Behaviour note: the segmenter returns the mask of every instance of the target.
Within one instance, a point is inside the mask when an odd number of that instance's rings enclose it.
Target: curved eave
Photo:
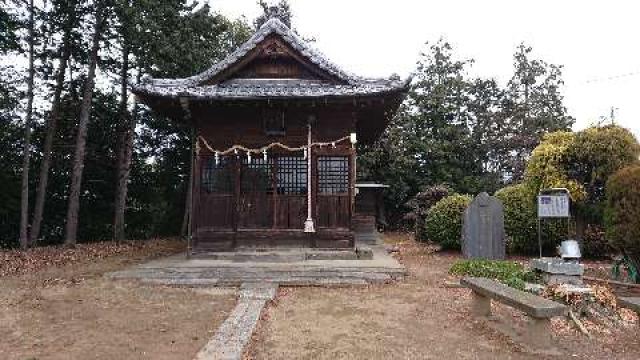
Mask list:
[[[385,96],[400,92],[406,92],[408,88],[408,82],[395,81],[391,83],[364,82],[356,85],[332,85],[322,84],[298,86],[205,86],[198,87],[178,86],[157,86],[146,84],[131,87],[136,95],[169,99],[180,99],[218,101],[245,101],[288,99],[314,99],[368,97]]]
[[[404,89],[384,98],[386,100],[380,105],[376,107],[367,107],[359,111],[358,120],[356,124],[356,130],[358,134],[359,142],[366,144],[371,144],[378,140],[391,120],[396,114],[401,104],[404,100],[407,94],[407,89]]]

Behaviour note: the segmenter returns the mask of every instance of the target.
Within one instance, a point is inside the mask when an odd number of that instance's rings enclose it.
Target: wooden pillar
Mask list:
[[[192,183],[190,191],[191,191],[191,207],[189,219],[189,246],[188,253],[190,254],[195,246],[197,246],[198,240],[198,224],[201,195],[201,158],[199,148],[197,133],[195,130],[195,150],[192,154]]]
[[[234,152],[232,156],[232,163],[234,174],[234,179],[233,208],[233,225],[232,227],[234,234],[232,247],[235,249],[238,244],[238,230],[240,219],[240,212],[241,190],[241,176],[242,162]]]
[[[194,206],[193,198],[195,177],[195,168],[196,164],[195,162],[196,146],[198,146],[197,137],[197,131],[195,128],[195,124],[192,123],[190,164],[189,177],[186,197],[185,202],[185,211],[181,233],[186,231],[187,241],[187,258],[192,254],[192,245]],[[190,107],[189,99],[181,97],[179,100],[180,105],[183,111],[183,119],[187,122],[192,122],[192,115]]]

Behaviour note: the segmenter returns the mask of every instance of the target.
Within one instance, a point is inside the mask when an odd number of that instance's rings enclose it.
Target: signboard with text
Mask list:
[[[538,218],[566,218],[570,217],[569,210],[569,198],[568,194],[556,194],[552,195],[538,195]]]

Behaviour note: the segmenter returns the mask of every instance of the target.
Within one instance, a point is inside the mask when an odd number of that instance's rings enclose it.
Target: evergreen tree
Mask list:
[[[31,144],[33,120],[34,91],[35,73],[35,44],[36,40],[35,35],[35,11],[34,1],[30,0],[28,4],[28,36],[27,40],[28,44],[28,75],[26,80],[27,86],[27,103],[25,112],[24,129],[24,138],[22,168],[20,222],[20,244],[23,249],[27,248],[29,244],[29,236],[28,232],[29,226],[29,177],[31,157]]]
[[[79,20],[79,10],[76,1],[58,1],[53,2],[54,9],[51,14],[53,31],[58,31],[62,33],[62,41],[59,45],[55,58],[57,58],[58,64],[55,75],[55,81],[51,106],[47,119],[45,140],[43,145],[42,158],[39,175],[32,223],[30,235],[30,243],[33,244],[39,239],[43,219],[53,146],[53,142],[55,138],[59,119],[62,93],[64,86],[64,82],[67,70],[74,44],[74,32]]]
[[[92,101],[95,83],[95,76],[98,60],[98,54],[107,8],[101,3],[97,3],[95,10],[94,26],[89,57],[88,71],[83,86],[83,95],[78,123],[74,156],[71,178],[65,230],[65,245],[70,246],[75,246],[77,239],[80,203],[80,195],[85,161],[87,134],[92,106]]]
[[[474,60],[456,60],[450,44],[442,40],[429,47],[429,51],[421,56],[407,99],[379,142],[375,146],[361,149],[366,152],[358,159],[360,175],[390,184],[388,204],[396,219],[407,210],[402,206],[416,193],[431,186],[445,184],[457,192],[474,194],[483,191],[494,192],[511,176],[511,180],[519,179],[523,170],[523,162],[545,133],[570,127],[573,121],[566,113],[560,88],[562,84],[560,66],[550,65],[543,61],[530,59],[531,48],[520,46],[515,55],[515,74],[505,89],[491,79],[471,78],[467,73]]]
[[[514,181],[521,179],[524,171],[524,163],[533,149],[539,144],[544,134],[555,131],[570,130],[574,122],[573,118],[567,114],[567,110],[563,103],[563,96],[560,89],[564,83],[562,79],[562,66],[550,64],[542,60],[531,58],[532,48],[520,43],[514,55],[514,73],[506,89],[507,100],[505,110],[510,132],[506,140],[514,155],[512,161],[512,176]]]
[[[35,44],[35,101],[46,113],[34,112],[31,169],[39,167],[39,178],[32,170],[29,177],[30,204],[35,199],[30,238],[46,244],[58,243],[65,238],[65,214],[69,201],[77,195],[77,240],[82,241],[100,240],[116,237],[115,225],[119,224],[119,236],[134,238],[178,234],[189,174],[190,142],[188,127],[157,116],[142,106],[127,107],[127,85],[147,73],[155,77],[185,77],[204,70],[223,57],[249,36],[251,30],[244,21],[232,21],[212,12],[208,6],[185,0],[161,0],[90,2],[53,0],[45,3],[36,3],[35,21],[36,39],[43,39]],[[3,246],[15,246],[19,237],[21,160],[25,149],[22,119],[25,114],[19,100],[25,98],[26,82],[19,66],[14,69],[9,62],[1,62],[0,77],[0,151],[0,177],[8,190],[0,200],[0,238]],[[28,35],[28,2],[5,1],[1,4],[15,5],[0,10],[0,21],[11,20],[12,30],[0,29],[2,46],[0,53],[27,59]],[[89,103],[85,90],[91,65],[95,7],[99,3],[106,5],[105,22],[100,35],[102,40],[95,63],[97,80]],[[75,168],[82,166],[82,174],[69,195],[70,176],[76,157],[74,149],[86,124],[85,158]],[[10,35],[20,47],[9,46],[5,35]],[[126,227],[120,215],[125,208]],[[86,118],[85,124],[79,127],[79,119]],[[119,223],[115,222],[116,211],[120,217]]]
[[[17,30],[19,27],[19,22],[15,14],[10,10],[15,6],[13,0],[0,0],[0,54],[10,51],[14,51],[19,49]]]

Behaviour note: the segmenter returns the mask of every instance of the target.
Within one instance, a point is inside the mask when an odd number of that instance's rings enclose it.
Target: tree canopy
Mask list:
[[[525,160],[547,132],[570,129],[574,119],[567,115],[560,89],[562,84],[561,67],[531,58],[532,49],[524,45],[518,47],[514,55],[514,76],[504,88],[494,80],[469,76],[473,60],[456,58],[452,45],[442,40],[427,46],[428,51],[421,55],[407,99],[381,139],[375,146],[364,148],[365,154],[359,158],[361,175],[390,184],[388,203],[392,214],[398,216],[406,210],[403,205],[419,191],[433,185],[446,184],[459,193],[493,192],[507,183],[522,179]]]
[[[191,143],[189,130],[151,113],[142,106],[131,107],[125,95],[123,103],[121,84],[138,81],[145,74],[157,77],[179,77],[192,75],[207,68],[222,58],[249,36],[252,28],[243,20],[232,20],[218,14],[204,2],[181,0],[145,0],[141,1],[117,0],[104,2],[51,0],[47,2],[36,2],[34,13],[35,25],[35,101],[32,145],[28,149],[33,160],[29,169],[30,209],[40,180],[38,175],[44,156],[44,141],[52,128],[53,96],[59,89],[60,95],[52,141],[51,160],[42,227],[38,241],[42,243],[58,243],[63,237],[71,168],[82,97],[82,89],[87,73],[96,5],[103,5],[104,24],[100,37],[97,66],[99,70],[88,123],[86,155],[80,197],[80,208],[92,210],[80,212],[78,238],[87,241],[111,238],[116,185],[114,174],[118,171],[119,153],[124,145],[121,140],[127,118],[136,120],[126,211],[128,239],[177,234],[181,226],[189,168]],[[1,62],[0,81],[0,178],[9,190],[0,198],[0,238],[3,246],[17,245],[20,199],[20,184],[23,126],[21,119],[24,108],[24,81],[26,69]],[[28,45],[27,33],[23,28],[29,14],[26,3],[4,0],[0,9],[0,52],[1,56],[23,57]],[[55,81],[61,68],[63,80],[60,85]]]

